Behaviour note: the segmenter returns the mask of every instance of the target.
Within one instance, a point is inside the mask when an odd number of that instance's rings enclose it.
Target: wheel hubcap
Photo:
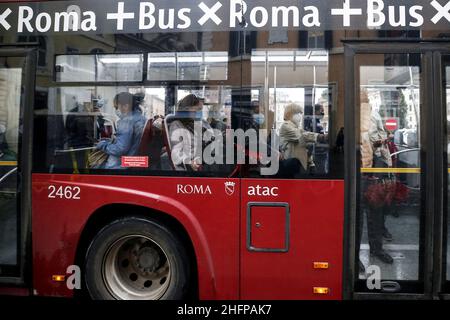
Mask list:
[[[111,295],[117,299],[153,300],[160,299],[164,294],[169,286],[171,273],[170,264],[167,256],[165,252],[158,244],[148,237],[134,235],[124,237],[118,240],[109,247],[106,253],[103,261],[102,276],[107,288]]]

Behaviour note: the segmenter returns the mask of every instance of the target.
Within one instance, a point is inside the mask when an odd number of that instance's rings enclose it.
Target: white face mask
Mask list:
[[[122,114],[122,112],[118,109],[116,109],[115,112],[116,116],[120,118],[121,118]]]
[[[302,121],[302,117],[303,118],[301,114],[299,113],[295,114],[294,115],[292,118],[292,122],[294,122],[297,126],[301,126],[300,125]]]

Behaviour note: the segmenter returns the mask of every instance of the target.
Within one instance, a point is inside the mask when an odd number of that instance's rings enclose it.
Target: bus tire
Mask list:
[[[107,300],[117,299],[130,300],[175,300],[184,298],[188,289],[190,270],[190,262],[185,248],[177,236],[172,231],[156,221],[139,218],[124,218],[112,222],[105,226],[93,239],[86,253],[85,268],[85,282],[88,293],[92,299]]]

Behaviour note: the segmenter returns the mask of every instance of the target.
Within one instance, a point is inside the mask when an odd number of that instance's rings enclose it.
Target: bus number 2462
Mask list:
[[[57,198],[62,199],[79,200],[80,198],[80,191],[81,191],[80,187],[76,186],[72,187],[73,186],[61,186],[49,185],[48,188],[48,198],[52,199],[56,199]]]

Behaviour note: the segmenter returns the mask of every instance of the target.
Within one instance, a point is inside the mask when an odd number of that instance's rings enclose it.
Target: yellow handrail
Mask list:
[[[362,168],[360,169],[361,173],[420,173],[422,169],[418,168]]]
[[[0,161],[0,166],[17,166],[18,164],[18,162],[16,161]]]

